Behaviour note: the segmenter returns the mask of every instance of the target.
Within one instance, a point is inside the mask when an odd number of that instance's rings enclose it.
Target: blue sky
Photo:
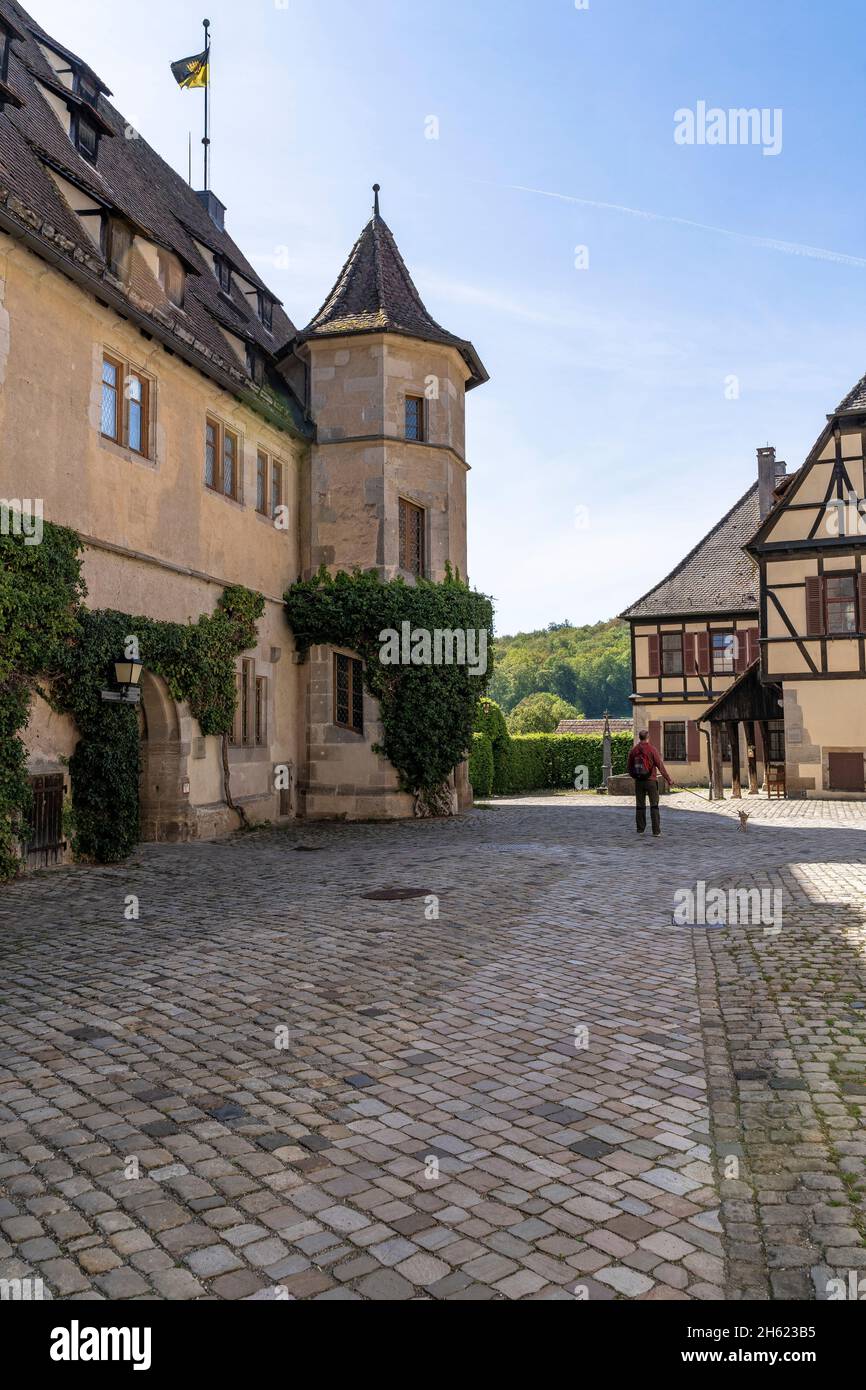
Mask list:
[[[369,213],[371,183],[382,183],[382,208],[431,312],[450,330],[472,339],[493,379],[469,396],[470,580],[496,598],[499,632],[609,618],[659,580],[752,483],[756,448],[771,442],[792,467],[801,463],[828,413],[866,369],[866,243],[861,185],[866,117],[866,9],[851,0],[588,0],[441,0],[155,0],[123,6],[114,0],[30,0],[30,13],[92,65],[113,90],[115,102],[168,161],[185,172],[189,129],[200,179],[201,94],[178,91],[167,65],[200,49],[204,13],[213,21],[213,188],[228,206],[227,226],[301,325],[318,308]],[[781,109],[782,149],[769,157],[756,145],[675,144],[675,111],[708,107]],[[439,119],[439,139],[425,138],[429,116]],[[575,268],[579,246],[588,247],[588,269]]]

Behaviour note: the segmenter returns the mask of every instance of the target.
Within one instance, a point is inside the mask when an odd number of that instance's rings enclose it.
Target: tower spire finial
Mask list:
[[[374,216],[379,217],[380,213],[379,202],[380,183],[373,184],[374,200]]]

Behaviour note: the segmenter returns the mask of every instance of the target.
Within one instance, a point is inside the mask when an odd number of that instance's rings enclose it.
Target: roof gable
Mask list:
[[[663,580],[620,615],[630,619],[758,611],[758,577],[754,561],[742,551],[759,522],[758,486],[755,482],[717,524]]]

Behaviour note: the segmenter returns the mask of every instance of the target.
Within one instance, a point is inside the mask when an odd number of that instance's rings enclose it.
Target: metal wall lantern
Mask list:
[[[103,701],[136,704],[141,702],[141,695],[140,682],[143,666],[140,661],[131,660],[124,657],[113,663],[115,683],[118,689],[104,690],[100,693]]]

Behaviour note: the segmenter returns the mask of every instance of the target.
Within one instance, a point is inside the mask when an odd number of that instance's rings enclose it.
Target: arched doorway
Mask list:
[[[139,788],[142,841],[180,841],[190,839],[190,815],[188,794],[184,791],[187,775],[188,749],[181,743],[180,720],[177,705],[163,679],[145,670],[142,674],[139,713],[140,749],[140,779]]]

